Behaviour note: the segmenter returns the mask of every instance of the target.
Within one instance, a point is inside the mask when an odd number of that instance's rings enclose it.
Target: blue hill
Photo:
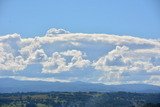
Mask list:
[[[21,92],[48,92],[52,91],[67,92],[75,92],[79,91],[86,92],[90,91],[105,92],[115,92],[122,91],[129,92],[146,93],[160,93],[160,87],[158,86],[151,85],[145,84],[131,84],[113,85],[108,85],[92,83],[88,83],[77,81],[79,82],[53,82],[35,81],[21,81],[13,79],[7,78],[1,78],[0,81],[0,92],[3,93]]]

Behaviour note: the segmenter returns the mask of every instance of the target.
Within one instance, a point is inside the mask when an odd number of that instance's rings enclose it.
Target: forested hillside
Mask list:
[[[50,92],[48,93],[5,93],[1,93],[0,96],[0,107],[160,107],[160,94],[147,94],[119,92],[110,93],[92,92]]]

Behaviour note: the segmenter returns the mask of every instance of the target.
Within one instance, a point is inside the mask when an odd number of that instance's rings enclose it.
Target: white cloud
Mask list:
[[[70,42],[68,43],[74,46],[78,46],[82,45],[78,42]]]
[[[30,62],[37,63],[42,62],[47,60],[47,56],[44,51],[43,49],[38,49],[40,50],[36,50],[31,56],[31,57],[28,58],[28,62]]]
[[[119,82],[124,80],[122,79],[126,77],[123,75],[127,73],[131,75],[129,76],[139,75],[143,74],[144,75],[151,75],[149,76],[155,75],[159,75],[160,73],[160,65],[156,65],[153,63],[152,63],[151,59],[156,58],[155,55],[158,56],[158,52],[157,54],[151,54],[154,52],[150,51],[150,50],[145,53],[141,54],[143,53],[138,54],[137,52],[139,51],[132,50],[125,46],[121,47],[117,46],[116,49],[111,50],[113,51],[108,52],[108,54],[100,58],[99,59],[99,60],[94,63],[93,62],[93,66],[95,66],[95,69],[100,70],[105,72],[105,73],[101,78],[100,76],[100,80],[109,82],[108,81],[110,80]],[[142,78],[141,78],[141,82],[142,82],[146,81],[146,78]],[[156,60],[153,61],[156,62]],[[143,81],[142,80],[143,79]]]
[[[82,68],[89,65],[90,63],[90,61],[88,60],[83,59],[84,56],[85,58],[86,54],[82,53],[81,51],[73,50],[69,50],[65,52],[60,53],[65,56],[71,56],[72,58],[71,57],[71,62],[68,63],[68,66],[78,68]]]
[[[26,67],[26,63],[21,55],[20,54],[19,56],[17,51],[19,47],[18,44],[20,40],[20,36],[16,34],[12,34],[14,35],[9,35],[1,37],[0,38],[0,70],[10,70],[15,71],[22,70]]]
[[[79,71],[87,69],[92,68],[99,73],[95,79],[103,83],[125,83],[123,82],[130,83],[135,82],[134,78],[129,80],[127,76],[134,77],[137,75],[143,75],[142,77],[143,79],[136,81],[142,83],[146,82],[151,83],[152,79],[149,80],[149,77],[158,76],[160,75],[160,44],[159,40],[147,39],[135,37],[127,36],[123,36],[103,34],[93,34],[71,33],[62,29],[56,29],[54,28],[47,31],[46,35],[42,37],[28,38],[21,38],[21,36],[17,34],[12,34],[0,37],[0,70],[5,72],[6,71],[22,71],[28,68],[28,66],[34,64],[38,64],[42,66],[41,72],[45,74],[50,74],[59,73],[60,76],[62,73],[76,70],[78,69]],[[153,80],[156,82],[160,82],[159,80]],[[104,44],[102,48],[100,44]],[[92,48],[96,47],[96,51]],[[148,78],[144,78],[147,74]],[[97,81],[92,78],[91,80]],[[34,69],[30,69],[33,71],[34,73]]]
[[[70,33],[70,32],[63,29],[60,29],[52,28],[48,30],[46,34],[46,36],[52,36],[50,37],[60,34],[66,34]]]
[[[153,75],[155,76],[151,76],[148,80],[144,81],[144,83],[147,83],[160,86],[160,75]]]
[[[93,63],[93,66],[95,66],[95,69],[105,71],[109,71],[107,72],[112,71],[117,71],[115,70],[121,71],[119,70],[123,71],[127,69],[125,66],[125,64],[129,63],[130,61],[130,59],[124,59],[124,55],[128,53],[128,47],[124,46],[123,47],[117,46],[116,49],[111,50],[113,51],[108,52],[108,53],[107,55],[100,58],[99,59],[97,62]]]
[[[0,64],[0,70],[10,70],[15,71],[22,70],[26,67],[26,63],[25,62],[21,56],[18,56],[14,57],[13,54],[9,53],[8,55],[8,53],[6,54],[1,57]]]
[[[36,77],[32,77],[20,76],[0,76],[0,78],[10,78],[23,81],[25,80],[30,81],[41,81],[54,82],[70,82],[70,80],[57,79],[53,77],[48,78],[44,78],[40,77],[42,78],[38,77],[40,78]]]
[[[52,57],[49,57],[48,61],[44,62],[43,65],[44,69],[43,67],[43,73],[58,73],[71,70],[74,68],[82,68],[89,65],[90,63],[90,61],[88,60],[83,59],[84,55],[81,51],[73,50],[69,50],[67,51],[58,53],[58,52],[53,53]],[[70,57],[70,59],[71,60],[67,61],[68,58],[66,57]]]
[[[64,58],[57,52],[56,52],[54,53],[53,53],[52,57],[48,58],[48,61],[47,61],[43,63],[43,67],[42,72],[45,73],[57,73],[67,71],[69,70],[68,66],[67,66]]]

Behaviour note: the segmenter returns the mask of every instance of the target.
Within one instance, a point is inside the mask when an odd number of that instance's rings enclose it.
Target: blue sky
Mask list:
[[[21,80],[38,80],[51,81],[53,82],[58,81],[62,82],[79,81],[109,84],[125,84],[140,83],[156,85],[160,85],[160,29],[160,17],[159,8],[160,2],[157,0],[105,0],[0,0],[0,74],[0,78],[6,77]]]
[[[102,33],[122,35],[128,35],[137,36],[145,38],[159,38],[160,32],[160,6],[159,8],[160,3],[159,0],[131,0],[133,1],[125,0],[120,0],[122,1],[116,0],[0,0],[0,35],[3,35],[11,33],[18,33],[22,35],[22,37],[33,37],[37,35],[43,35],[48,29],[53,27],[56,28],[61,28],[66,29],[72,32],[91,33]]]

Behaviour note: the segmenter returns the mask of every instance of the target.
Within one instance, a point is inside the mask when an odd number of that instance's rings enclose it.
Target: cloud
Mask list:
[[[57,79],[53,77],[47,78],[41,78],[43,77],[39,78],[37,77],[33,77],[19,76],[0,76],[0,78],[10,78],[23,81],[41,81],[54,82],[71,82],[68,80]]]
[[[150,83],[151,84],[160,86],[160,75],[153,75],[155,76],[151,76],[148,80],[144,81],[144,83]]]
[[[63,29],[60,29],[53,28],[49,29],[46,33],[46,36],[54,36],[60,34],[66,34],[70,33],[70,32]]]
[[[14,71],[23,70],[25,67],[26,69],[26,63],[22,57],[23,56],[18,56],[14,57],[13,54],[9,53],[7,53],[3,52],[5,53],[0,53],[1,58],[0,61],[0,70],[10,70]]]
[[[64,58],[57,52],[53,53],[53,55],[49,58],[47,59],[49,60],[43,63],[43,68],[42,72],[45,73],[57,73],[67,71],[69,70],[68,66],[66,66],[66,63]]]
[[[32,53],[31,57],[28,58],[28,62],[39,63],[39,62],[43,62],[47,60],[47,56],[44,51],[43,49],[38,49],[40,50],[37,50],[33,53]]]
[[[93,66],[95,66],[95,69],[105,71],[109,71],[107,72],[114,71],[125,71],[131,62],[131,59],[125,56],[128,54],[129,54],[129,48],[125,46],[119,47],[121,46],[116,46],[116,48],[111,51],[107,53],[108,54],[100,58],[94,63],[93,62]]]
[[[39,71],[40,75],[48,76],[51,75],[60,76],[66,74],[73,75],[72,78],[76,78],[80,79],[82,71],[85,71],[87,77],[91,77],[88,80],[101,82],[109,84],[112,83],[147,83],[156,84],[160,81],[156,79],[150,79],[160,75],[160,43],[158,39],[148,39],[129,36],[123,36],[103,34],[92,34],[74,33],[61,29],[57,29],[53,28],[48,30],[45,36],[40,37],[28,38],[23,38],[18,34],[11,34],[0,37],[0,70],[4,72],[7,71],[15,72],[19,71],[23,72],[24,70],[27,71],[28,66],[35,64],[39,64],[43,68]],[[95,76],[87,76],[93,73],[88,71],[93,71],[95,74]],[[29,72],[34,72],[34,68],[28,71]],[[73,74],[79,72],[79,74]]]
[[[83,59],[84,55],[81,51],[73,50],[67,50],[69,51],[59,52],[61,53],[56,52],[52,54],[52,57],[49,57],[48,61],[44,62],[43,65],[44,69],[43,67],[43,73],[57,73],[61,72],[68,71],[74,68],[82,68],[89,65],[90,63],[90,61],[88,60]],[[68,58],[68,62],[67,60]]]
[[[21,39],[20,36],[21,35],[15,34],[11,35],[7,35],[2,37],[0,37],[0,70],[10,70],[15,71],[22,70],[26,67],[26,63],[21,55],[19,55],[18,49],[20,49],[19,43]]]
[[[146,49],[143,54],[141,52],[143,51],[138,51],[132,50],[125,46],[119,47],[121,46],[117,46],[116,48],[109,52],[108,53],[108,54],[100,58],[94,63],[93,62],[93,66],[95,66],[95,69],[100,70],[105,72],[103,76],[99,78],[101,79],[99,80],[108,81],[117,81],[117,82],[121,81],[125,78],[126,74],[131,77],[131,76],[144,75],[144,76],[147,75],[152,76],[156,75],[160,75],[160,66],[158,62],[157,61],[157,57],[155,57],[155,55],[157,56],[160,54],[155,52],[157,54],[152,54],[153,52],[149,50],[149,51],[146,52]],[[142,80],[143,79],[144,82],[147,79],[145,77],[140,79]],[[156,63],[156,64],[153,63],[157,62]],[[136,53],[139,52],[141,53]]]

